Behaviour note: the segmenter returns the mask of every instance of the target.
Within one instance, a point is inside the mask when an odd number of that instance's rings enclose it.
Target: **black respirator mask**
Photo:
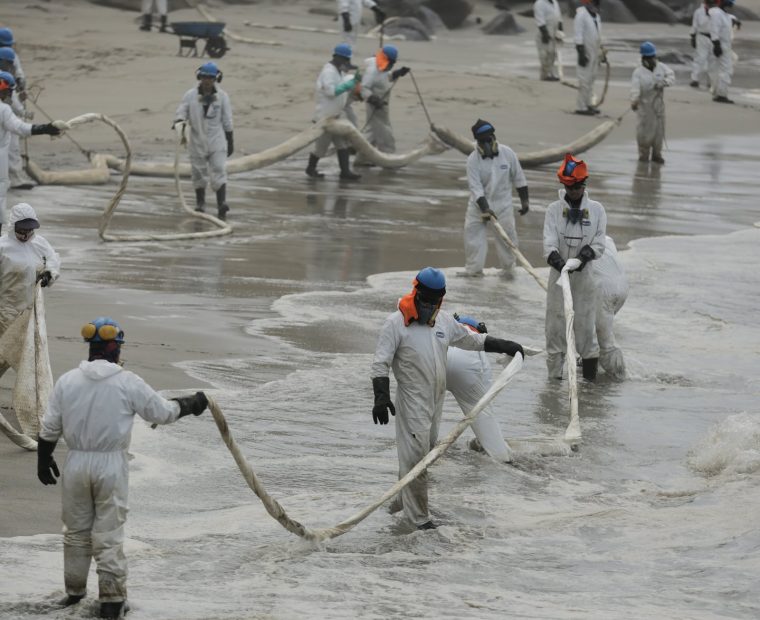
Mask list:
[[[442,301],[442,297],[418,290],[415,296],[415,306],[417,310],[419,324],[433,325]]]
[[[498,143],[493,133],[491,135],[477,141],[477,148],[480,154],[484,158],[494,158],[498,153]]]

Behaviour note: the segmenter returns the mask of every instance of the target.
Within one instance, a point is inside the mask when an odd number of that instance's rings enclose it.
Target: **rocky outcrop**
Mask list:
[[[637,21],[636,17],[628,8],[623,0],[603,0],[601,13],[603,22],[608,23],[633,23]],[[568,4],[568,15],[574,18],[576,9],[581,3],[577,0],[569,0]]]
[[[513,35],[522,33],[525,29],[517,23],[511,11],[501,11],[498,15],[485,25],[482,29],[485,34],[492,35]]]
[[[432,10],[440,16],[447,28],[453,29],[461,26],[472,11],[472,5],[466,0],[424,0],[423,5]]]
[[[669,23],[670,24],[677,23],[678,17],[674,11],[661,0],[623,0],[627,7],[638,21],[649,22]]]

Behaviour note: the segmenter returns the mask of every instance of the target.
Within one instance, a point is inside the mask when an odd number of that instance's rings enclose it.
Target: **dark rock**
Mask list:
[[[379,3],[381,7],[389,17],[393,16],[404,17],[412,17],[417,19],[424,24],[430,34],[446,28],[445,24],[439,15],[434,11],[422,4],[422,0],[384,0]]]
[[[513,35],[522,33],[525,29],[518,24],[515,19],[513,14],[509,11],[502,11],[487,24],[482,29],[485,34],[492,35]]]
[[[420,6],[418,12],[413,16],[420,20],[428,29],[431,32],[435,32],[448,29],[447,28],[441,17],[434,11],[426,6]]]
[[[646,22],[677,23],[678,17],[673,10],[666,5],[662,0],[624,0],[624,3],[633,14],[637,20]]]
[[[447,28],[453,29],[461,26],[472,10],[472,5],[466,0],[424,0],[423,5],[432,10],[440,16]]]
[[[403,35],[406,40],[415,41],[427,41],[431,40],[431,33],[421,21],[413,17],[394,17],[386,19],[384,31],[385,36]]]
[[[742,21],[756,21],[760,20],[760,16],[753,11],[747,8],[742,6],[734,5],[730,12],[732,14]]]

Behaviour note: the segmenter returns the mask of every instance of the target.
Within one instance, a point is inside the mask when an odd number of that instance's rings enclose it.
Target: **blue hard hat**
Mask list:
[[[654,44],[648,41],[644,41],[640,46],[640,52],[641,56],[646,57],[651,57],[656,56],[656,49]]]
[[[0,46],[11,46],[15,43],[12,31],[10,28],[0,28]]]
[[[333,55],[343,57],[349,60],[352,56],[352,50],[351,46],[345,43],[341,43],[334,48]]]
[[[195,74],[198,76],[218,77],[220,71],[217,65],[213,62],[208,62],[200,66]]]
[[[386,45],[381,48],[383,52],[390,62],[395,62],[398,57],[398,51],[396,47],[391,45]]]
[[[461,316],[457,314],[454,314],[454,318],[460,323],[470,326],[476,330],[480,333],[487,333],[486,325],[482,322],[478,322],[477,320],[472,317],[468,316]]]
[[[0,47],[0,60],[11,62],[15,61],[16,55],[13,49],[9,47]]]
[[[441,295],[445,294],[446,282],[445,275],[438,269],[430,267],[426,267],[419,272],[416,277],[417,282],[425,288],[431,291],[442,291]]]
[[[120,344],[124,343],[124,332],[116,321],[109,317],[99,317],[82,327],[81,334],[86,342],[94,343],[103,342],[114,341]]]
[[[7,86],[0,88],[0,90],[5,90],[6,88],[15,89],[16,85],[16,81],[13,75],[9,73],[4,71],[0,71],[0,82],[4,82]]]

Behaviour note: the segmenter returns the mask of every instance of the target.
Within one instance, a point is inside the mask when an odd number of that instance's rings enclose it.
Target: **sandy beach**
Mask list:
[[[9,194],[9,206],[25,200],[35,207],[42,223],[41,232],[63,255],[62,278],[46,295],[48,333],[54,378],[76,365],[86,353],[78,333],[83,323],[101,314],[120,319],[127,333],[126,364],[157,389],[184,392],[210,388],[222,396],[237,379],[229,360],[258,357],[250,381],[257,387],[318,366],[319,352],[347,354],[346,377],[373,351],[377,322],[337,328],[344,297],[361,290],[370,275],[412,271],[428,263],[447,268],[462,267],[461,223],[467,194],[462,155],[451,150],[396,172],[371,168],[357,185],[338,184],[335,158],[324,159],[325,182],[315,189],[303,173],[307,151],[275,167],[231,177],[228,192],[235,235],[218,241],[147,244],[104,244],[97,239],[97,222],[119,178],[102,187],[42,187]],[[194,72],[204,59],[178,57],[175,35],[138,32],[136,13],[94,6],[84,0],[3,3],[0,22],[13,28],[28,81],[43,88],[38,102],[51,117],[65,120],[86,112],[103,112],[125,129],[136,159],[167,162],[173,157],[172,118],[182,94],[195,83]],[[760,104],[760,22],[746,22],[735,40],[740,61],[734,78],[736,106],[713,105],[707,92],[688,88],[688,65],[673,65],[678,83],[667,92],[667,137],[680,168],[669,163],[660,171],[637,169],[633,114],[628,114],[604,142],[584,156],[598,173],[600,191],[611,197],[610,226],[621,248],[640,237],[735,234],[760,219],[751,202],[753,180],[744,174],[718,198],[720,214],[690,194],[689,183],[723,171],[730,177],[732,162],[758,160],[747,140],[757,133]],[[479,1],[467,28],[439,32],[432,42],[399,42],[400,64],[412,67],[432,120],[465,136],[478,116],[494,122],[499,139],[520,153],[566,143],[591,130],[599,121],[574,115],[575,89],[539,81],[531,19],[517,18],[527,31],[515,37],[483,36],[473,20],[497,14],[492,2]],[[330,35],[247,27],[245,21],[336,28],[331,18],[308,13],[308,7],[332,3],[300,0],[284,3],[265,0],[253,6],[213,3],[209,10],[237,34],[279,42],[277,46],[229,42],[231,50],[218,61],[234,109],[236,157],[274,146],[309,126],[313,112],[313,81],[339,39]],[[42,487],[36,477],[35,458],[5,440],[0,441],[0,539],[60,533],[59,489]],[[690,53],[687,27],[656,24],[606,25],[613,73],[602,118],[616,118],[627,109],[630,74],[638,62],[638,42],[651,38],[662,52]],[[193,226],[181,215],[171,179],[132,178],[128,196],[112,223],[115,230],[164,232]],[[542,207],[556,196],[555,164],[528,172],[534,211],[517,223],[524,251],[533,264],[541,265]],[[394,88],[392,114],[399,152],[409,150],[426,137],[428,125],[411,81]],[[29,141],[30,157],[47,169],[76,169],[87,163],[71,141],[40,136]],[[71,134],[88,150],[123,155],[111,130],[90,125]],[[294,298],[336,294],[330,319],[299,318]],[[8,415],[13,372],[0,381],[0,402]],[[350,410],[365,412],[371,392],[366,382]],[[363,37],[357,45],[356,59],[371,56],[377,42]],[[202,21],[196,9],[172,12],[170,21]],[[245,617],[302,617],[275,607]],[[521,288],[516,301],[540,305],[541,299]],[[563,49],[568,77],[574,74],[572,46]],[[170,467],[203,467],[185,454]],[[699,149],[699,171],[688,167],[690,149]],[[660,202],[660,195],[683,197],[677,206]],[[745,0],[742,4],[760,12],[760,0]],[[629,329],[629,344],[647,335]],[[141,429],[142,446],[156,442]],[[534,329],[530,335],[540,346],[543,333]],[[244,487],[234,471],[229,485]],[[208,379],[215,362],[219,382]],[[637,192],[647,198],[644,206],[635,202]],[[56,453],[60,464],[66,449],[61,444]],[[385,290],[385,301],[402,291]],[[230,617],[244,617],[233,605]],[[396,608],[386,617],[404,617]],[[207,419],[206,433],[217,432]],[[388,471],[396,465],[388,452]],[[46,122],[37,110],[34,122]]]

